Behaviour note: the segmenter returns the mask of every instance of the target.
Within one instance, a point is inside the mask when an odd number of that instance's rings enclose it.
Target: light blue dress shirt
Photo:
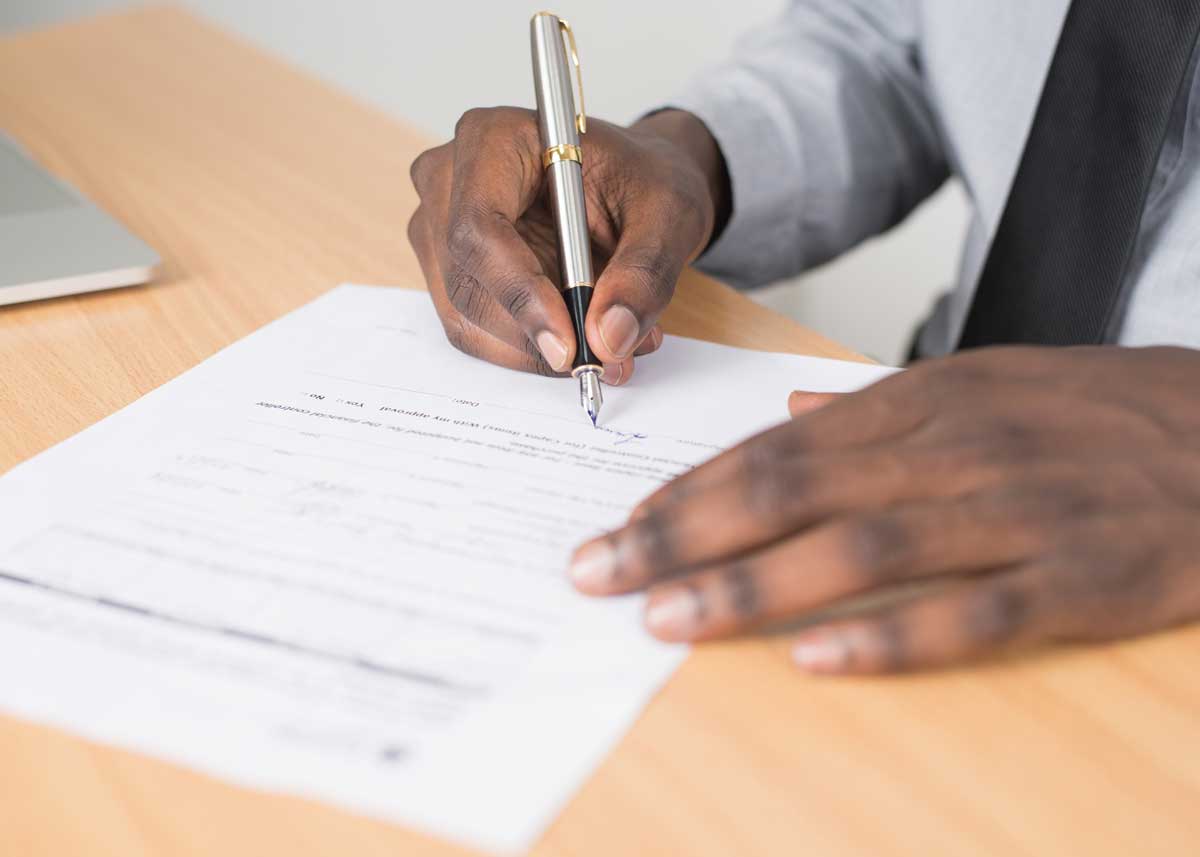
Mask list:
[[[733,189],[733,214],[724,232],[697,264],[736,286],[749,287],[788,277],[827,260],[899,222],[951,174],[960,177],[974,206],[956,287],[940,300],[922,335],[921,352],[932,356],[953,350],[961,332],[986,255],[1012,184],[1070,0],[794,0],[777,20],[741,38],[733,57],[699,75],[670,104],[697,114],[716,137],[726,159]],[[1187,90],[1176,109],[1145,212],[1110,340],[1124,345],[1169,344],[1200,346],[1200,81],[1194,62]]]

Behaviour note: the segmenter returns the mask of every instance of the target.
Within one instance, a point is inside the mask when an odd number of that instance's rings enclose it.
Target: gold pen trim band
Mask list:
[[[544,169],[555,163],[566,161],[573,161],[582,164],[582,154],[579,146],[572,144],[559,144],[545,150],[542,160]]]
[[[566,292],[578,288],[594,288],[594,284],[589,282],[579,281],[566,286],[561,287],[560,291]]]
[[[603,375],[603,366],[595,364],[586,364],[575,368],[572,371],[572,377],[578,378],[580,374],[586,371],[593,371]]]

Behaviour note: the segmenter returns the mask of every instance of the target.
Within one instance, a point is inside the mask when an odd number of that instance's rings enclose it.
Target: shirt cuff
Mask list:
[[[721,234],[695,263],[700,269],[739,288],[752,288],[796,273],[804,268],[802,189],[804,181],[801,141],[777,118],[781,109],[786,116],[786,107],[775,104],[779,96],[745,70],[726,68],[715,74],[702,76],[660,109],[682,109],[702,120],[721,150],[731,182],[731,216]]]

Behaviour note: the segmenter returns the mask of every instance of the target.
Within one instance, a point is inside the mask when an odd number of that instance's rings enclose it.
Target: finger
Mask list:
[[[442,196],[442,190],[448,190],[448,185],[443,179],[452,169],[453,157],[453,144],[449,142],[422,152],[410,166],[410,178],[423,204],[430,204],[436,196]]]
[[[1056,572],[1050,566],[1034,564],[959,584],[903,605],[889,608],[861,617],[835,621],[804,631],[793,641],[792,658],[800,669],[817,674],[870,674],[932,668],[953,664],[1013,647],[1043,641],[1053,633],[1043,580]]]
[[[838,515],[882,509],[904,501],[934,500],[965,495],[1003,477],[1004,471],[998,466],[965,467],[942,449],[877,447],[866,450],[774,461],[769,468],[748,463],[734,478],[668,506],[652,507],[620,529],[580,546],[569,569],[577,588],[592,594],[612,594],[635,590],[681,571],[742,556]]]
[[[432,288],[434,283],[432,278],[437,275],[436,255],[429,239],[429,231],[425,206],[418,206],[407,226],[407,236],[416,255],[428,287]]]
[[[664,335],[660,325],[655,324],[634,352],[634,356],[644,356],[655,352],[660,348],[664,340]]]
[[[601,379],[604,383],[610,386],[621,386],[627,384],[633,377],[635,363],[633,357],[619,363],[609,364],[604,364]]]
[[[846,394],[834,393],[824,393],[796,390],[789,395],[788,402],[789,414],[793,419],[816,411]]]
[[[518,233],[515,223],[534,201],[542,185],[541,148],[533,118],[527,111],[468,111],[456,127],[453,174],[445,232],[448,257],[463,279],[481,287],[539,349],[549,365],[559,372],[569,369],[575,350],[574,333],[566,305],[535,253]],[[469,291],[451,289],[451,299],[468,318],[477,304]],[[491,320],[473,317],[475,321],[489,327]]]
[[[422,249],[418,256],[448,337],[459,350],[506,367],[548,375],[564,373],[556,370],[546,358],[544,346],[535,350],[524,331],[517,326],[514,319],[505,315],[494,299],[471,277],[451,262],[453,273],[447,283],[438,272],[437,254],[428,248],[433,244],[433,238],[419,239]],[[601,380],[611,386],[620,386],[628,383],[634,375],[634,361],[632,357],[617,363],[604,364]],[[415,216],[410,231],[424,220]]]
[[[425,199],[409,225],[409,233],[447,336],[458,349],[477,357],[509,367],[545,374],[555,374],[550,362],[514,320],[481,285],[450,257],[445,240],[452,172],[449,153],[444,146],[421,155],[413,167],[414,181],[420,184]],[[496,340],[508,347],[500,347],[492,340]]]
[[[435,276],[441,276],[436,262],[436,250],[432,238],[432,223],[429,210],[444,208],[444,200],[440,198],[448,191],[448,182],[445,177],[449,174],[452,162],[451,145],[445,144],[421,153],[410,166],[410,177],[422,200],[407,224],[407,237],[417,256],[427,283],[432,289]]]
[[[665,507],[736,478],[746,469],[774,469],[781,460],[808,455],[828,454],[896,440],[917,430],[927,419],[927,405],[921,400],[910,397],[898,383],[900,376],[891,376],[861,391],[840,396],[816,411],[763,432],[694,469],[655,491],[635,509],[634,517],[646,514],[650,509]]]
[[[539,351],[548,364],[557,372],[568,371],[575,355],[576,343],[568,311],[559,291],[544,273],[534,253],[520,238],[509,222],[487,213],[467,208],[451,211],[447,247],[448,265],[455,273],[446,286],[452,302],[465,315],[486,328],[497,327],[509,319]]]
[[[1005,495],[981,494],[964,500],[906,504],[870,513],[839,518],[750,556],[712,567],[653,589],[647,602],[646,623],[652,634],[668,641],[695,641],[733,634],[830,605],[834,601],[867,591],[938,576],[980,572],[1021,562],[1038,555],[1066,530],[1068,512],[1051,504],[1024,503]]]
[[[586,330],[589,342],[598,356],[606,362],[618,361],[631,355],[647,336],[670,301],[683,266],[694,250],[682,230],[664,229],[663,220],[642,215],[622,223],[621,237],[607,265],[598,279],[589,310]]]
[[[455,310],[448,302],[443,293],[431,290],[430,294],[433,298],[448,341],[461,352],[505,368],[544,375],[557,375],[539,354],[533,352],[527,347],[517,347],[476,324]]]
[[[418,256],[431,298],[448,339],[455,348],[470,355],[507,368],[541,374],[555,374],[538,351],[534,350],[528,341],[511,320],[500,320],[491,330],[485,329],[460,313],[447,296],[438,261],[438,254],[433,250],[434,238],[421,208],[409,223],[409,235]]]

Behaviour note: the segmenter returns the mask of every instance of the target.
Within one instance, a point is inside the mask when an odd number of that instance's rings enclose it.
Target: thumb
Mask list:
[[[838,399],[843,394],[835,393],[822,393],[798,390],[792,392],[788,398],[788,409],[792,418],[797,418],[811,413]]]

